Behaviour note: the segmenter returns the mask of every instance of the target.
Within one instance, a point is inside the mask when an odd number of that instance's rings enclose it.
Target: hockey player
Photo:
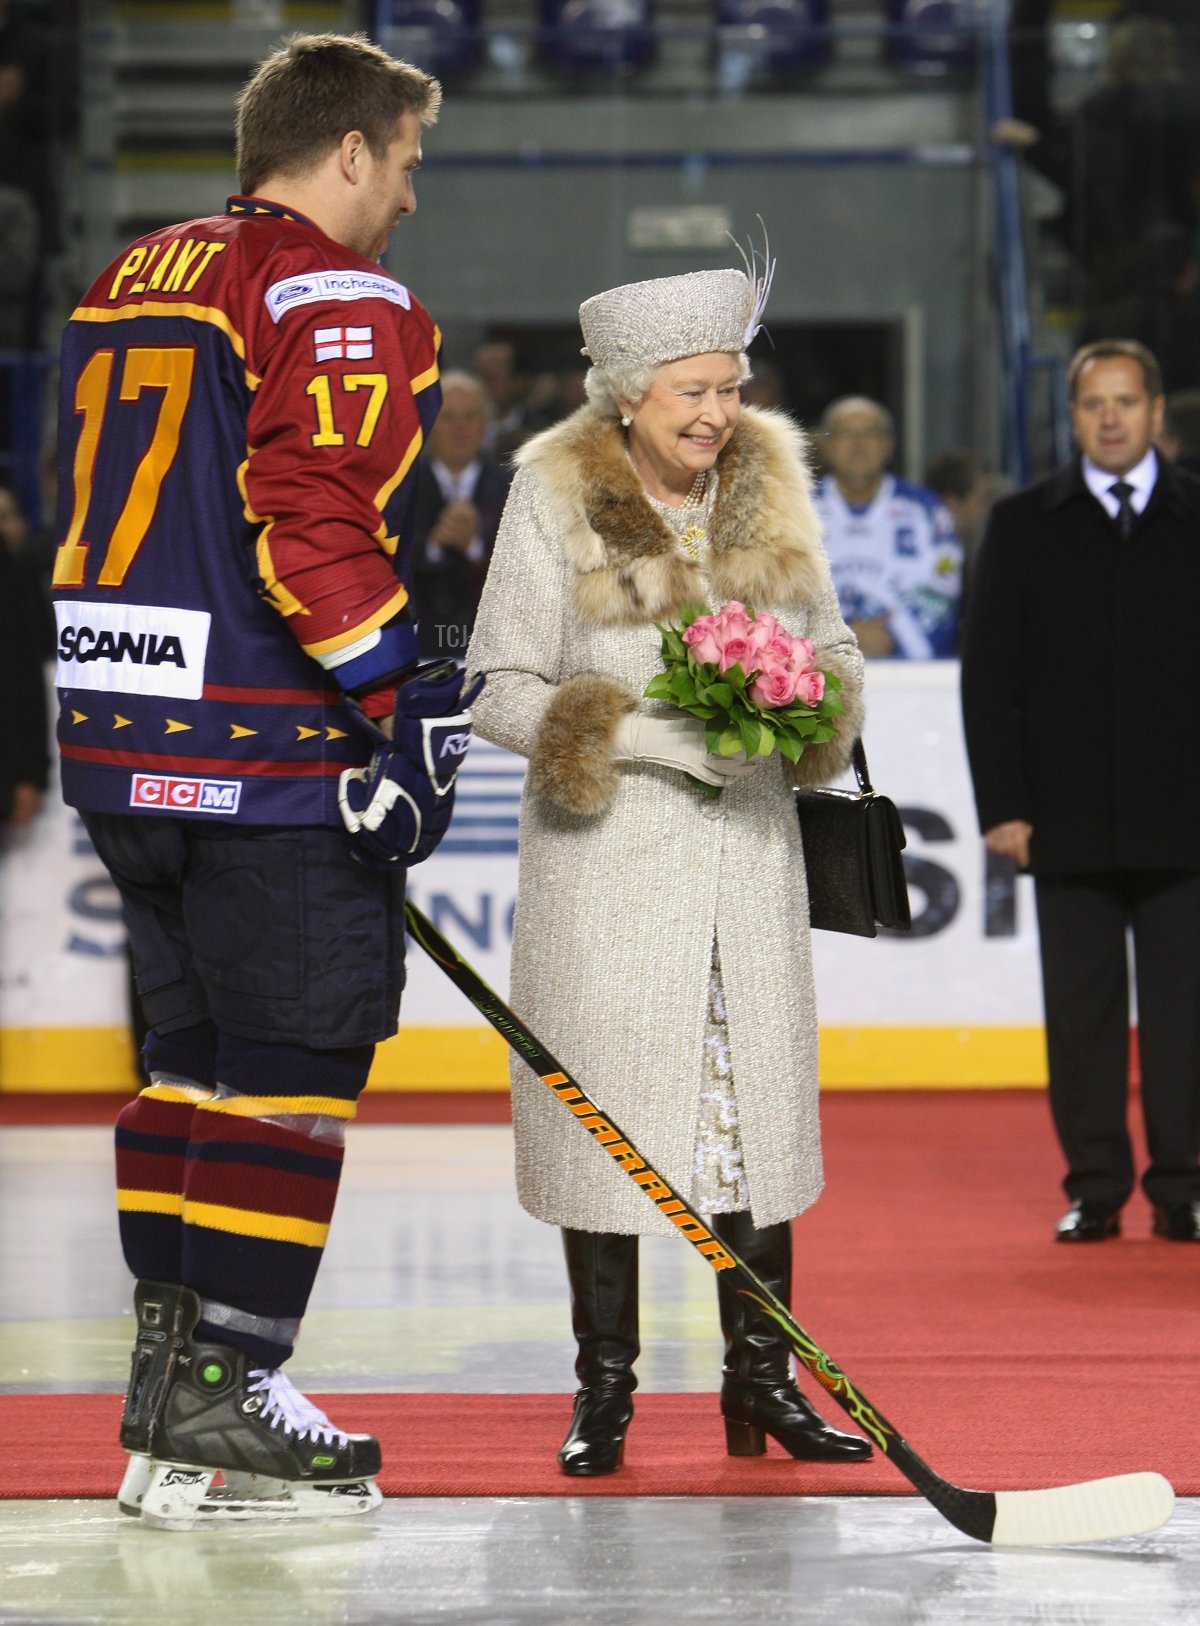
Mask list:
[[[120,889],[146,1018],[149,1085],[119,1116],[115,1140],[123,1254],[135,1277],[138,1328],[120,1438],[131,1455],[120,1504],[154,1524],[187,1528],[197,1517],[363,1511],[379,1503],[377,1441],[339,1429],[293,1387],[284,1372],[322,1255],[341,1172],[344,1136],[378,1041],[394,1030],[403,978],[405,867],[429,854],[445,828],[470,720],[453,667],[422,665],[403,579],[417,455],[440,402],[437,329],[419,300],[378,265],[392,227],[412,211],[422,128],[437,118],[438,82],[356,36],[298,35],[259,67],[238,103],[239,194],[220,215],[165,228],[133,244],[98,277],[67,324],[62,351],[60,540],[54,566],[63,787]]]
[[[962,552],[950,514],[934,493],[886,472],[896,444],[891,418],[885,407],[864,397],[847,397],[834,402],[823,415],[824,456],[830,472],[818,483],[814,496],[824,527],[824,540],[843,615],[867,657],[937,658],[955,653],[962,577]]]

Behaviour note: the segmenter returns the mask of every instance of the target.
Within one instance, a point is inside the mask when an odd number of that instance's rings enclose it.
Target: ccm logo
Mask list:
[[[241,782],[210,779],[143,775],[133,775],[130,800],[130,806],[173,811],[191,811],[232,815],[239,809]]]

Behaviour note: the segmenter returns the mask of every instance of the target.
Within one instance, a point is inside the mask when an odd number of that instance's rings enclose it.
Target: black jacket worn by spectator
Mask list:
[[[430,547],[427,539],[447,503],[429,462],[420,464],[414,513],[414,542],[411,558],[411,589],[422,655],[430,658],[444,656],[464,658],[488,565],[514,471],[484,458],[470,499],[479,512],[484,557],[476,560],[455,549]]]
[[[1044,480],[995,504],[978,559],[962,654],[964,721],[981,829],[1020,819],[1033,825],[1030,870],[1042,877],[1120,870],[1200,871],[1200,665],[1196,650],[1200,578],[1200,480],[1160,458],[1153,494],[1127,540],[1085,484],[1079,459]]]
[[[46,611],[30,556],[14,554],[0,545],[0,823],[6,822],[11,812],[14,786],[26,783],[45,790],[49,773],[48,721],[44,667]]]

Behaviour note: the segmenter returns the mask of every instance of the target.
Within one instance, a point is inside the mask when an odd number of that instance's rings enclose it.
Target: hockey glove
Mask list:
[[[411,866],[424,860],[434,851],[448,827],[453,809],[456,775],[471,738],[470,706],[484,685],[480,676],[465,695],[462,691],[463,674],[453,661],[422,662],[397,692],[392,740],[368,723],[378,743],[367,767],[345,770],[339,777],[339,810],[352,839],[355,858],[376,867]]]

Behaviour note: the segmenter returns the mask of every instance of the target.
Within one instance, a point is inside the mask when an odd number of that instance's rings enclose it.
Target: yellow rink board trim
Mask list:
[[[826,1089],[903,1088],[1042,1087],[1046,1079],[1044,1036],[1041,1026],[898,1026],[890,1027],[827,1027],[820,1030],[821,1083]],[[122,1027],[0,1028],[0,1091],[134,1091],[137,1086],[128,1031]],[[379,1047],[369,1086],[376,1091],[432,1090],[451,1091],[502,1090],[508,1087],[508,1047],[493,1029],[482,1027],[413,1027],[407,1027]]]

